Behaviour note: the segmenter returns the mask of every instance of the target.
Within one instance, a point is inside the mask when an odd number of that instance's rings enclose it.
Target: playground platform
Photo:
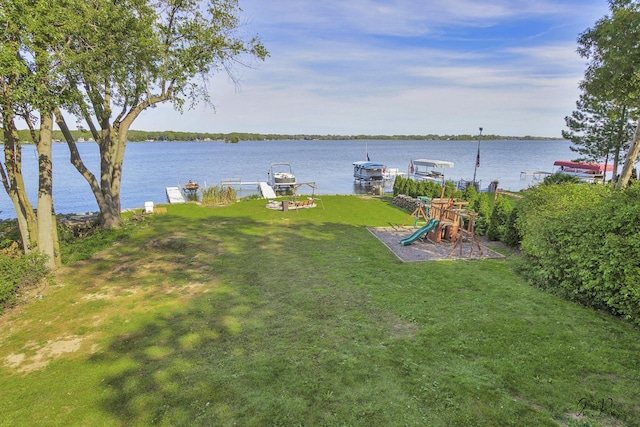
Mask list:
[[[476,259],[503,258],[504,256],[488,248],[484,242],[480,242],[483,254],[480,254],[476,247],[466,243],[462,245],[462,256],[457,249],[449,256],[455,244],[444,241],[437,244],[419,241],[407,246],[402,246],[400,242],[402,239],[406,238],[417,230],[413,227],[381,227],[373,228],[371,227],[367,229],[376,237],[403,262],[431,261],[448,260],[465,260]]]

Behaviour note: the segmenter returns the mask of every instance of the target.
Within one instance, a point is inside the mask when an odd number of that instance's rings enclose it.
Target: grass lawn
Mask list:
[[[148,426],[267,426],[640,426],[640,331],[619,319],[571,304],[526,285],[511,269],[512,259],[402,263],[365,228],[402,223],[409,215],[380,199],[349,196],[325,196],[317,208],[285,212],[267,210],[264,200],[243,201],[229,207],[203,208],[192,204],[168,206],[168,213],[147,217],[131,237],[87,260],[62,268],[49,282],[41,297],[6,313],[0,320],[0,426]]]

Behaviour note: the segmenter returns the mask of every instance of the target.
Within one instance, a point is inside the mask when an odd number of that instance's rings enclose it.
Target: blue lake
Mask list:
[[[456,166],[445,171],[447,180],[473,179],[478,141],[299,141],[287,140],[283,141],[260,141],[231,144],[220,142],[152,142],[129,143],[126,148],[121,193],[122,209],[142,207],[147,200],[157,204],[166,203],[165,187],[186,183],[190,179],[204,185],[214,185],[226,178],[239,178],[245,181],[266,181],[270,164],[274,162],[290,162],[298,182],[315,182],[320,194],[352,194],[362,192],[361,186],[354,185],[352,162],[366,159],[367,152],[371,160],[407,172],[410,159],[427,158],[452,161]],[[497,179],[500,188],[516,191],[534,184],[532,177],[521,179],[521,172],[535,170],[552,171],[555,160],[576,158],[568,141],[483,141],[480,146],[481,158],[476,174],[484,189],[492,181]],[[66,144],[54,144],[54,200],[57,213],[78,213],[96,211],[97,206],[88,185],[69,162],[69,153]],[[24,146],[23,151],[23,168],[28,192],[34,204],[37,190],[37,158],[34,146]],[[94,174],[98,175],[98,151],[95,143],[78,143],[82,158]],[[15,217],[13,207],[6,193],[3,189],[0,193],[0,219]]]

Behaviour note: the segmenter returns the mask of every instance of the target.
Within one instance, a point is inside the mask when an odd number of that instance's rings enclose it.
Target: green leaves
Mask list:
[[[624,191],[617,191],[602,185],[561,184],[539,186],[528,192],[519,206],[518,224],[523,237],[524,264],[522,269],[526,277],[539,287],[551,290],[569,299],[631,319],[635,323],[640,324],[640,255],[637,250],[640,240],[640,186],[635,185]]]

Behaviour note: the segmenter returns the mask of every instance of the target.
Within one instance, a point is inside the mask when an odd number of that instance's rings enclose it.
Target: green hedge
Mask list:
[[[617,191],[608,186],[571,184],[541,185],[529,191],[519,205],[517,223],[522,240],[523,257],[520,270],[536,286],[550,290],[569,299],[622,316],[640,325],[640,221],[640,184],[623,191]]]
[[[403,194],[414,198],[420,196],[424,196],[432,198],[439,198],[442,194],[442,185],[435,182],[426,180],[420,181],[414,181],[413,179],[396,176],[393,187],[393,192],[394,196]],[[462,193],[456,190],[455,183],[447,181],[445,184],[445,197],[461,197]]]

